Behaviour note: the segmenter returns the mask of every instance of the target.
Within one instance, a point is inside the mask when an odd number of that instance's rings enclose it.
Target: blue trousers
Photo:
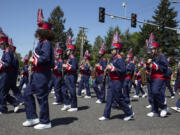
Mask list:
[[[22,91],[23,85],[26,84],[27,86],[28,82],[28,77],[27,76],[23,76],[20,81],[19,90],[20,91]]]
[[[16,86],[17,78],[17,72],[15,71],[10,71],[10,76],[11,80],[9,85],[8,86],[9,91],[11,89],[13,93],[13,95],[17,98],[18,102],[24,102],[24,100],[22,94],[19,90],[20,89]]]
[[[138,80],[138,82],[136,86],[136,96],[137,94],[138,96],[141,91],[142,95],[145,94],[145,93],[141,86],[142,82],[143,81]]]
[[[165,83],[166,81],[166,87],[168,87],[169,91],[171,94],[171,96],[175,96],[174,95],[170,82],[170,80],[166,80]]]
[[[34,93],[36,96],[39,104],[40,112],[39,116],[40,120],[41,125],[42,124],[46,124],[50,122],[49,115],[48,95],[49,94],[48,89],[48,84],[50,79],[49,77],[51,76],[51,72],[50,70],[46,70],[44,71],[34,72],[32,76],[32,78],[31,82],[29,82],[26,88],[24,93],[24,97],[25,101],[24,100],[25,105],[26,115],[27,119],[34,119],[38,117],[36,111],[36,106],[35,99],[33,95]]]
[[[54,86],[55,82],[55,77],[52,73],[50,80],[48,84],[48,88],[49,94]]]
[[[115,100],[117,104],[119,104],[122,108],[122,109],[124,112],[126,116],[128,116],[132,114],[133,113],[131,109],[128,106],[125,101],[122,91],[123,85],[123,81],[109,81],[108,87],[107,100],[106,105],[105,107],[103,116],[107,118],[110,118],[111,108],[113,101]]]
[[[8,109],[7,106],[7,102],[8,102],[14,106],[20,105],[19,104],[19,102],[13,97],[9,95],[9,86],[11,83],[10,72],[8,71],[4,72],[3,71],[0,75],[0,112],[5,113],[7,113]]]
[[[86,89],[87,96],[91,96],[89,84],[89,80],[90,76],[84,75],[82,75],[81,78],[80,82],[79,82],[78,95],[81,96],[81,92],[84,86]]]
[[[76,90],[76,86],[77,76],[76,76],[72,74],[68,74],[70,75],[66,75],[65,80],[65,84],[62,88],[64,102],[66,105],[71,104],[71,108],[77,108],[77,101]],[[68,90],[69,90],[70,96],[69,98]]]
[[[103,84],[103,75],[99,76],[97,76],[97,77],[93,83],[93,86],[91,87],[93,87],[97,97],[101,102],[104,102],[105,100],[105,86]],[[99,88],[100,85],[100,90]]]
[[[160,79],[153,79],[152,82],[152,112],[158,113],[160,107],[160,109],[166,109],[167,107],[168,106],[164,104],[165,100],[165,87],[166,89],[165,81]]]
[[[62,79],[61,77],[55,77],[54,84],[54,89],[56,98],[56,102],[61,103],[63,103],[63,98],[62,91],[62,87],[61,83]]]
[[[133,82],[129,79],[124,79],[123,86],[123,92],[125,99],[126,103],[129,104],[130,104],[130,95],[129,97],[130,91],[130,82]]]
[[[180,80],[175,80],[174,91],[177,92],[177,89],[180,89]]]
[[[147,84],[148,95],[148,99],[150,106],[152,103],[152,95],[151,84],[152,83],[148,82],[147,82],[146,86]]]
[[[180,98],[179,98],[176,103],[176,107],[180,108]]]

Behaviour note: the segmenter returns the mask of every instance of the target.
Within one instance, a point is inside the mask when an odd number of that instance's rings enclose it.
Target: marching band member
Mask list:
[[[87,99],[91,98],[91,96],[89,84],[89,80],[91,73],[89,59],[90,59],[90,55],[87,49],[84,56],[84,60],[85,60],[80,67],[80,72],[82,73],[80,83],[79,81],[78,96],[81,96],[81,91],[83,87],[83,85],[86,89],[86,93],[87,95],[83,98]]]
[[[28,127],[26,126],[31,126],[35,125],[34,128],[37,129],[42,129],[51,128],[51,124],[49,116],[48,93],[49,95],[48,88],[48,84],[50,79],[51,73],[51,68],[54,67],[54,51],[53,47],[51,43],[55,36],[54,32],[50,29],[52,29],[52,25],[46,22],[43,17],[42,10],[43,9],[39,9],[38,12],[38,16],[37,23],[39,27],[36,32],[35,36],[37,37],[39,41],[33,53],[33,57],[30,58],[30,62],[34,63],[33,64],[33,71],[34,71],[24,92],[24,101],[26,113],[26,117],[27,119],[24,123],[23,121],[23,126]],[[36,106],[35,99],[33,95],[34,94],[35,94],[37,98],[39,104],[40,112],[39,119],[36,111]]]
[[[16,50],[16,48],[13,43],[11,38],[8,40],[9,44],[10,47],[13,52],[14,57],[13,60],[12,64],[13,66],[13,70],[9,71],[11,72],[10,76],[11,74],[11,84],[7,86],[9,86],[9,90],[11,89],[13,93],[13,94],[17,99],[19,103],[23,104],[24,101],[21,91],[19,91],[19,89],[16,85],[18,75],[19,71],[19,61],[17,57],[15,52]],[[16,110],[15,111],[16,113],[19,108]]]
[[[97,99],[96,103],[100,103],[100,104],[104,102],[105,102],[105,87],[103,83],[104,73],[104,71],[107,65],[107,62],[105,58],[104,59],[105,51],[105,45],[103,42],[99,51],[99,60],[98,64],[95,65],[96,75],[95,81],[93,83],[93,87],[96,94],[98,101]],[[100,90],[99,88],[100,85]]]
[[[142,97],[143,98],[145,98],[147,95],[142,88],[142,77],[141,73],[142,75],[141,71],[143,67],[143,61],[142,58],[139,64],[138,62],[138,68],[136,68],[135,73],[135,77],[136,91],[136,95],[133,96],[133,98],[139,98],[139,94],[141,91]]]
[[[152,38],[150,42],[150,46],[149,47],[151,51],[152,59],[148,61],[150,65],[150,76],[151,82],[152,100],[152,111],[146,115],[150,117],[155,117],[159,116],[159,109],[161,109],[160,115],[161,117],[165,117],[167,115],[168,109],[167,111],[167,106],[165,103],[165,83],[165,76],[167,72],[168,68],[168,62],[166,58],[163,54],[158,52],[159,45],[158,43],[154,41],[154,36],[152,36]]]
[[[14,106],[14,112],[17,112],[19,108],[19,102],[13,97],[9,94],[9,92],[10,88],[9,88],[12,84],[13,80],[11,79],[12,75],[13,67],[13,62],[14,56],[13,52],[9,47],[8,40],[8,36],[3,32],[1,28],[0,29],[0,49],[4,50],[3,51],[3,54],[1,59],[0,62],[0,114],[6,113],[8,112],[7,103],[8,102]]]
[[[129,97],[130,91],[130,83],[132,83],[132,78],[134,74],[135,66],[133,62],[133,60],[132,47],[128,52],[128,54],[126,60],[126,74],[123,85],[123,95],[124,93],[126,103],[130,105],[130,95]]]
[[[72,44],[71,36],[69,36],[66,43],[67,47],[66,53],[68,57],[67,64],[63,64],[63,68],[65,68],[66,73],[65,82],[65,86],[67,87],[63,87],[63,96],[65,105],[61,109],[62,111],[66,111],[71,112],[78,111],[77,101],[76,90],[77,73],[78,65],[77,60],[73,54],[73,53],[75,50],[75,45]],[[70,97],[68,96],[67,91],[68,89],[70,93]]]
[[[52,77],[53,75],[54,89],[55,93],[56,101],[51,104],[57,105],[58,104],[62,104],[63,102],[62,90],[62,86],[61,82],[62,80],[62,68],[63,62],[62,58],[63,50],[59,47],[59,43],[56,44],[55,55],[55,65],[53,70],[53,74]]]
[[[28,75],[29,77],[28,68],[28,55],[26,55],[23,59],[23,61],[24,65],[22,70],[21,73],[22,77],[20,81],[19,88],[20,92],[22,89],[24,84],[26,84],[27,87],[28,81]]]
[[[122,57],[119,53],[122,49],[122,44],[120,41],[118,34],[118,32],[115,32],[111,49],[111,53],[113,57],[110,62],[112,64],[108,64],[107,66],[107,70],[109,70],[109,76],[110,78],[108,82],[108,89],[106,106],[105,107],[103,116],[98,119],[101,121],[106,120],[110,118],[111,108],[113,101],[115,100],[117,104],[119,104],[124,112],[126,116],[124,118],[125,121],[127,121],[133,118],[134,114],[125,101],[122,90],[123,86],[123,82],[126,74],[126,66],[125,62]]]

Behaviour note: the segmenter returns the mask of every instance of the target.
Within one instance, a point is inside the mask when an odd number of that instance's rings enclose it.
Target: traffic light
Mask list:
[[[104,23],[105,21],[105,8],[101,7],[99,9],[99,22]]]
[[[135,27],[136,29],[137,16],[135,13],[132,13],[131,16],[131,27]]]

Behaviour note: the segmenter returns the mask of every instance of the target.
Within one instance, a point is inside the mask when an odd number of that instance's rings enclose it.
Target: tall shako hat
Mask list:
[[[44,20],[43,12],[41,8],[39,8],[38,11],[37,22],[37,26],[38,24],[39,29],[50,30],[51,30],[52,26],[52,25]]]
[[[132,58],[133,58],[132,48],[130,48],[130,51],[129,49],[127,57]]]
[[[90,59],[90,55],[88,50],[86,50],[84,56],[85,59]]]
[[[57,42],[55,48],[55,52],[54,50],[55,54],[56,55],[63,54],[63,51],[59,44],[59,42]]]
[[[28,55],[25,55],[24,59],[23,60],[24,63],[27,63],[28,61]]]
[[[122,49],[122,44],[121,40],[117,31],[114,33],[112,44],[111,47],[111,49],[117,49],[115,48],[119,49]]]
[[[154,35],[155,34],[151,33],[148,41],[149,45],[148,44],[149,48],[159,48],[159,44],[154,40]]]
[[[72,40],[70,35],[69,35],[66,41],[66,44],[67,50],[73,50],[73,52],[76,48],[76,46],[72,44]]]
[[[8,43],[8,37],[3,31],[1,27],[0,28],[0,45],[6,43]]]
[[[99,51],[99,54],[104,55],[106,52],[105,44],[103,43],[102,42],[101,47]]]

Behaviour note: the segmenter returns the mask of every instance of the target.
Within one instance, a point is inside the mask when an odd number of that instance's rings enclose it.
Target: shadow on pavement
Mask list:
[[[86,110],[90,107],[88,106],[80,106],[82,107],[78,107],[78,111]]]
[[[60,118],[54,119],[50,122],[52,122],[52,125],[53,127],[61,125],[67,125],[74,122],[76,120],[78,120],[78,118],[74,117],[63,117],[65,118]]]
[[[115,115],[110,118],[113,119],[122,119],[123,121],[123,118],[127,115],[123,114],[117,114],[119,115]],[[129,121],[136,120],[134,118]]]
[[[123,114],[119,114],[112,116],[111,119],[122,119],[127,115]]]

